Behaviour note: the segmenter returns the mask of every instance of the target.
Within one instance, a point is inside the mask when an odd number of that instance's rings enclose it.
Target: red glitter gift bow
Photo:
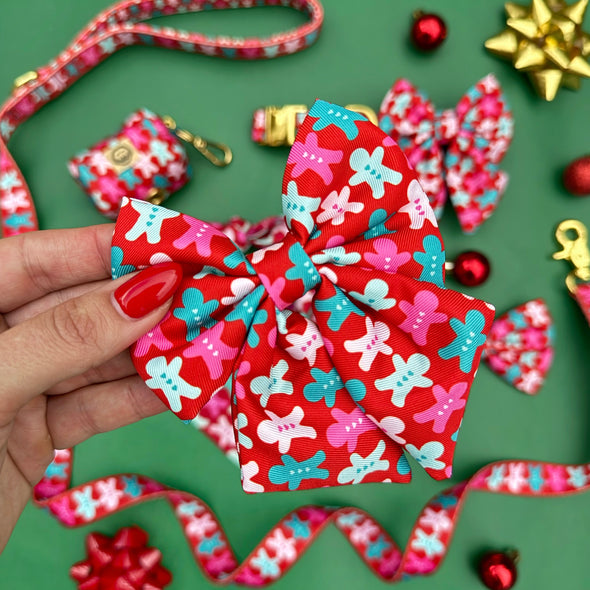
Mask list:
[[[320,31],[323,20],[323,9],[319,0],[124,0],[102,12],[89,23],[57,58],[45,65],[16,79],[14,92],[0,108],[0,223],[4,237],[38,229],[35,207],[29,190],[22,174],[11,155],[6,144],[17,127],[47,103],[60,95],[77,80],[113,53],[124,47],[137,44],[158,46],[184,51],[234,59],[267,59],[298,52],[314,43]],[[144,20],[178,13],[272,5],[287,6],[305,13],[311,20],[300,27],[265,38],[235,38],[223,36],[215,37],[145,24]]]
[[[333,523],[346,538],[373,574],[384,581],[391,583],[433,573],[438,569],[447,553],[464,502],[470,490],[521,496],[544,497],[580,493],[590,489],[590,464],[568,465],[539,462],[515,461],[500,461],[485,466],[467,480],[448,488],[430,500],[419,515],[404,551],[399,548],[382,526],[363,510],[352,507],[303,506],[292,511],[276,524],[241,563],[236,558],[223,529],[212,509],[195,495],[168,487],[146,476],[133,474],[112,475],[70,488],[72,451],[59,451],[46,476],[36,488],[38,506],[44,508],[64,526],[73,527],[86,525],[141,502],[161,498],[167,500],[173,509],[197,563],[210,582],[221,585],[237,584],[250,587],[265,587],[284,575],[328,524]],[[225,391],[225,401],[229,406],[229,396]]]

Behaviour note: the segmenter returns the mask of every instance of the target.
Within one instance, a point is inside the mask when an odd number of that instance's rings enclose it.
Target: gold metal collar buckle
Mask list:
[[[307,105],[298,104],[300,105],[285,105],[281,107],[274,106],[267,106],[265,109],[265,140],[264,144],[272,147],[279,146],[292,146],[295,140],[297,129],[298,117],[303,118],[308,111]]]
[[[265,107],[265,133],[262,145],[273,146],[291,146],[294,144],[298,126],[308,112],[308,106],[301,104],[287,105],[280,107],[274,105]],[[373,124],[377,125],[378,121],[377,116],[371,107],[359,104],[351,104],[344,107],[350,110],[357,112],[368,118]]]

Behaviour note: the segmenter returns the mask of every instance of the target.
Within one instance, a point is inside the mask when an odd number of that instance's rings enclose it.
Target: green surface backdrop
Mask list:
[[[499,77],[515,113],[515,138],[503,165],[512,178],[497,212],[474,237],[462,236],[454,212],[448,207],[441,225],[449,258],[471,247],[487,253],[493,264],[493,275],[486,285],[469,292],[494,303],[499,312],[539,295],[546,299],[556,322],[556,360],[543,391],[534,398],[517,393],[483,366],[475,382],[457,448],[453,482],[461,481],[490,460],[520,458],[564,462],[589,461],[590,330],[563,285],[567,264],[551,260],[554,227],[563,219],[575,216],[590,225],[590,199],[577,199],[564,192],[558,177],[568,161],[589,151],[590,81],[577,93],[562,90],[553,104],[537,99],[524,77],[483,50],[483,41],[504,28],[502,0],[355,0],[324,0],[326,14],[324,30],[316,46],[299,54],[266,62],[241,63],[141,46],[121,50],[19,129],[10,146],[32,188],[42,228],[63,228],[104,222],[64,167],[68,156],[116,130],[127,113],[143,106],[174,117],[190,129],[232,145],[235,161],[225,171],[214,168],[196,154],[191,156],[197,173],[190,186],[169,200],[168,206],[204,219],[223,220],[235,213],[254,220],[280,212],[281,179],[287,151],[258,148],[248,138],[252,111],[263,104],[310,103],[318,96],[340,104],[359,102],[377,108],[395,78],[405,76],[428,92],[439,107],[452,107],[468,87],[492,70]],[[246,495],[241,489],[238,472],[206,438],[168,413],[86,442],[76,449],[74,484],[115,472],[136,471],[199,495],[216,511],[239,557],[243,558],[272,525],[290,509],[305,503],[351,504],[370,511],[403,546],[423,503],[448,484],[433,482],[418,468],[410,485],[374,484],[288,493]],[[515,546],[521,553],[519,589],[588,588],[590,495],[549,499],[525,499],[475,493],[468,498],[447,560],[435,576],[408,582],[413,590],[480,588],[473,562],[482,549]],[[107,5],[101,0],[0,0],[0,85],[7,94],[13,78],[54,58],[86,22]],[[29,505],[0,561],[0,587],[12,590],[74,588],[67,575],[70,564],[84,557],[83,541],[90,527],[68,531],[42,511]],[[311,549],[275,588],[384,588],[334,528],[325,531]],[[175,577],[171,589],[210,588],[193,560],[169,505],[157,500],[110,517],[91,527],[108,534],[132,522],[145,527]],[[169,17],[166,24],[213,34],[266,34],[298,25],[304,18],[293,10],[278,7]],[[407,42],[411,12],[417,8],[437,10],[449,24],[449,39],[438,52],[427,56],[416,53]]]

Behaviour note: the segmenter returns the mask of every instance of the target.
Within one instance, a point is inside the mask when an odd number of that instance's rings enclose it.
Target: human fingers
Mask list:
[[[110,359],[101,365],[89,369],[83,373],[67,379],[60,382],[45,391],[45,395],[60,395],[91,385],[113,381],[137,374],[128,349],[127,349]]]
[[[110,431],[164,411],[166,407],[160,399],[148,388],[140,377],[136,375],[115,381],[88,386],[64,395],[47,398],[47,424],[55,448],[68,448],[77,444],[96,434]]]
[[[31,486],[35,485],[43,475],[47,466],[53,460],[54,450],[46,421],[47,398],[43,396],[37,396],[19,409],[10,427],[10,433],[7,439],[7,452]]]
[[[0,464],[0,500],[0,553],[2,552],[8,541],[17,521],[31,496],[31,485],[21,473],[15,463],[11,460],[3,460]]]
[[[178,287],[182,276],[182,267],[175,263],[167,263],[145,269],[128,280],[120,279],[80,297],[71,299],[8,330],[0,336],[0,358],[4,359],[3,375],[0,381],[0,426],[10,421],[16,412],[32,398],[59,383],[100,365],[121,352],[161,320],[169,307],[171,296]]]
[[[88,385],[120,379],[137,373],[130,358],[129,351],[125,350],[100,366],[91,368],[83,374],[72,377],[55,385],[45,392],[48,395],[64,394]],[[6,314],[4,318],[6,327],[12,327],[68,300],[82,295],[110,283],[110,280],[103,280],[76,286],[50,293],[15,310]],[[0,334],[2,330],[2,316],[0,316]]]
[[[29,302],[3,315],[9,327],[12,327],[68,300],[85,294],[110,283],[110,279],[105,279],[100,281],[94,281],[77,285],[49,293],[39,298]]]
[[[110,245],[114,226],[109,224],[80,228],[31,232],[0,240],[0,258],[2,265],[3,288],[0,294],[0,313],[5,313],[36,299],[48,293],[75,285],[108,278],[110,274]]]

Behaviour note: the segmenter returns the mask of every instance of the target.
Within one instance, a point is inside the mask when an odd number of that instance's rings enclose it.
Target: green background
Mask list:
[[[363,0],[325,0],[325,28],[316,46],[299,54],[266,62],[241,63],[141,46],[120,51],[20,128],[11,142],[11,150],[29,182],[43,229],[96,224],[104,221],[66,172],[66,158],[116,130],[126,114],[142,106],[173,116],[190,129],[233,146],[234,163],[222,171],[193,154],[196,175],[190,186],[169,200],[168,206],[204,219],[223,220],[235,213],[254,220],[280,212],[281,179],[287,151],[259,148],[248,139],[252,110],[265,104],[310,103],[318,96],[340,104],[359,102],[377,108],[390,85],[399,77],[406,77],[425,90],[439,107],[452,107],[469,86],[491,71],[497,73],[515,113],[515,138],[503,164],[512,179],[496,214],[473,236],[462,236],[454,213],[449,207],[441,224],[449,258],[466,249],[479,249],[491,258],[494,273],[486,285],[468,292],[494,303],[500,312],[539,295],[546,299],[556,322],[556,359],[543,390],[536,398],[517,393],[483,366],[474,385],[457,448],[453,482],[460,481],[491,460],[517,458],[577,463],[589,460],[589,328],[563,285],[567,264],[551,260],[556,223],[572,216],[590,224],[590,201],[567,195],[560,183],[561,170],[572,159],[589,151],[590,81],[577,93],[562,90],[552,104],[538,99],[524,77],[483,50],[483,41],[503,29],[503,3],[499,0]],[[289,510],[306,503],[353,505],[370,511],[403,546],[422,505],[448,484],[434,482],[416,468],[411,485],[366,485],[277,494],[247,495],[241,491],[238,472],[206,438],[168,413],[83,443],[75,453],[74,484],[111,473],[136,471],[199,495],[216,511],[239,557],[243,559],[272,525]],[[590,497],[585,495],[547,499],[530,499],[475,493],[466,501],[447,560],[433,577],[410,581],[412,590],[480,588],[474,566],[478,553],[487,548],[516,547],[521,553],[519,589],[588,588]],[[92,529],[112,534],[120,527],[134,522],[146,528],[175,578],[172,589],[210,588],[197,566],[168,505],[161,500],[121,512],[89,527],[68,531],[42,511],[29,505],[0,561],[0,587],[10,589],[67,589],[75,586],[68,578],[68,566],[84,557],[83,538]],[[15,76],[50,61],[106,3],[98,0],[29,0],[21,2],[0,1],[0,84],[7,94]],[[383,588],[335,529],[329,528],[275,588]],[[267,34],[295,26],[305,19],[297,12],[281,7],[176,16],[166,19],[170,25],[215,34]],[[449,40],[433,55],[419,55],[407,42],[412,10],[417,8],[437,10],[449,24]]]

